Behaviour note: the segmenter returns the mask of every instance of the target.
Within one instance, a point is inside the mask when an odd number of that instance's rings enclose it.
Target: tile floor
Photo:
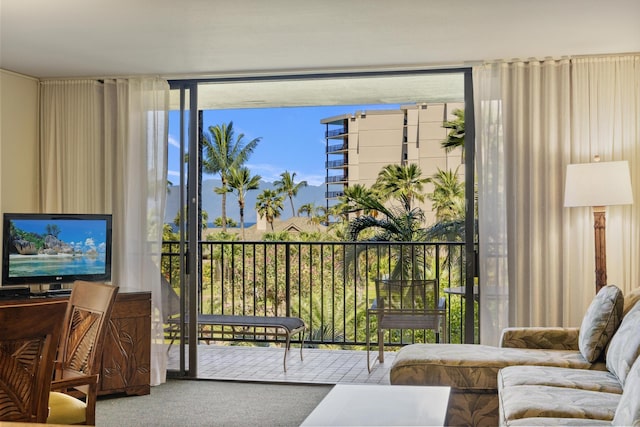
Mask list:
[[[389,369],[395,357],[395,352],[386,350],[384,364],[375,363],[370,374],[367,369],[366,351],[346,350],[330,350],[306,348],[302,351],[305,360],[301,360],[299,347],[292,347],[287,359],[287,372],[283,370],[284,349],[274,347],[252,347],[212,345],[200,344],[198,348],[198,378],[207,379],[288,383],[334,384],[341,383],[364,384],[389,384]],[[179,366],[178,349],[175,345],[169,352],[169,369],[175,369]],[[372,351],[371,358],[375,357]]]

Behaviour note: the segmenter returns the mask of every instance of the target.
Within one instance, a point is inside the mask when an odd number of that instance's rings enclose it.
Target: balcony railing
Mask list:
[[[460,296],[446,293],[444,289],[464,286],[465,269],[464,243],[314,242],[203,242],[200,245],[198,308],[201,313],[236,315],[296,316],[306,321],[309,331],[306,342],[316,346],[329,345],[344,348],[362,348],[366,341],[365,330],[365,315],[375,296],[375,279],[390,277],[406,279],[416,278],[439,279],[440,296],[447,296],[448,342],[459,343],[464,341],[465,307]],[[163,273],[177,292],[180,293],[179,242],[164,242],[162,265]],[[435,342],[434,331],[391,331],[385,335],[385,345],[402,345],[415,342]],[[228,336],[222,340],[265,342],[264,338],[248,334]],[[378,336],[373,332],[372,338],[375,343]]]
[[[325,192],[325,198],[330,199],[337,198],[343,196],[344,196],[344,191],[329,191]]]
[[[330,130],[325,132],[325,137],[329,138],[345,134],[346,132],[346,128],[344,127],[340,127],[342,128],[338,128]]]
[[[340,167],[345,166],[345,161],[343,160],[332,160],[330,161],[326,161],[325,163],[325,167],[328,168]]]
[[[326,183],[333,183],[344,182],[348,180],[348,177],[345,175],[336,175],[334,176],[328,176],[326,179]]]
[[[326,151],[326,153],[333,153],[341,151],[348,149],[348,143],[344,142],[340,144],[331,145],[327,146]]]

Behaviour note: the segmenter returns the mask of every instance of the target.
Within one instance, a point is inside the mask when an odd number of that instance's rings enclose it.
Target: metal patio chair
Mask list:
[[[377,321],[378,353],[377,359],[380,363],[384,363],[384,331],[396,329],[431,330],[435,332],[436,342],[440,342],[442,336],[446,342],[446,299],[439,296],[439,290],[438,281],[434,279],[428,280],[400,279],[381,279],[376,281],[376,297],[372,306],[366,312],[366,332],[367,366],[370,373],[373,366],[370,359],[371,337],[371,322],[374,317]]]

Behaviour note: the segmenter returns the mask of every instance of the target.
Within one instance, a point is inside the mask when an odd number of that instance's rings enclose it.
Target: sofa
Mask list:
[[[622,391],[627,387],[612,368],[616,364],[624,364],[625,379],[640,351],[640,345],[631,345],[640,338],[640,322],[635,328],[631,323],[640,311],[640,289],[624,297],[617,286],[610,285],[603,288],[592,301],[579,328],[547,328],[537,327],[504,329],[499,347],[468,344],[414,344],[403,347],[397,354],[390,370],[390,384],[445,386],[452,387],[446,421],[447,425],[483,426],[508,425],[525,425],[533,419],[541,419],[542,423],[561,420],[611,423],[617,412],[610,407],[622,400],[625,405],[630,397]],[[581,374],[599,384],[605,375],[611,382],[611,390],[616,389],[615,396],[601,395],[610,398],[608,410],[602,413],[586,411],[580,416],[576,406],[566,413],[537,410],[535,400],[529,402],[527,390],[537,390],[549,397],[550,390],[563,394],[567,405],[573,401],[568,395],[571,390],[593,391],[586,386],[587,380],[571,388]],[[550,374],[558,381],[547,383],[538,379],[547,378]],[[558,402],[550,397],[548,402]],[[622,322],[626,326],[619,329]]]

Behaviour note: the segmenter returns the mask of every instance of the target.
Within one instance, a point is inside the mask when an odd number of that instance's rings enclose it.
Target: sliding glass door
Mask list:
[[[474,214],[473,106],[471,88],[471,69],[414,72],[270,77],[246,79],[234,78],[171,82],[169,192],[166,221],[167,238],[176,241],[173,245],[165,244],[163,272],[180,301],[180,309],[172,325],[176,332],[169,354],[169,374],[179,376],[198,377],[198,340],[186,337],[197,337],[200,332],[196,322],[192,322],[210,297],[203,297],[202,258],[213,254],[202,253],[203,231],[223,224],[238,224],[239,219],[233,212],[238,202],[226,203],[226,213],[220,214],[221,195],[230,191],[219,183],[213,185],[207,181],[216,178],[208,153],[203,151],[203,135],[210,139],[215,137],[209,130],[235,123],[237,135],[246,132],[244,143],[258,137],[265,146],[295,134],[298,144],[324,144],[317,155],[309,156],[311,145],[296,154],[297,146],[271,148],[280,159],[290,161],[278,165],[271,182],[282,172],[298,171],[298,178],[320,186],[326,208],[330,208],[336,182],[344,187],[355,182],[357,172],[363,178],[366,168],[374,169],[373,163],[407,162],[413,158],[421,162],[424,175],[433,176],[438,169],[459,171],[465,194],[463,236],[474,236],[465,240],[465,253],[461,255],[464,283],[476,282],[475,253],[477,247]],[[398,159],[370,160],[379,148],[365,146],[366,123],[363,109],[372,107],[379,109],[378,116],[404,114],[398,144],[404,144]],[[333,152],[330,125],[333,117],[345,117],[344,124],[360,122],[360,141],[342,155],[341,164],[352,160],[337,173],[328,154]],[[441,127],[444,120],[455,116],[454,108],[462,111],[462,130],[466,119],[467,145],[457,146],[458,157],[443,153],[442,140],[421,138],[430,128]],[[472,286],[467,286],[457,308],[464,312],[460,333],[460,341],[478,343],[475,300]],[[291,120],[297,108],[318,111],[311,121],[320,128],[308,137],[303,137],[303,131],[296,127],[302,119]],[[321,169],[317,183],[300,171],[303,157],[313,157]],[[252,225],[257,221],[256,202],[246,203],[242,221]],[[258,132],[247,126],[250,115],[261,118],[261,126],[271,126],[277,130],[274,137],[262,127]],[[267,171],[256,170],[270,160],[253,160],[251,173],[266,178]],[[356,154],[367,166],[352,164]],[[298,215],[292,207],[287,200],[287,214]],[[424,111],[438,111],[432,119]],[[437,221],[434,207],[431,220]],[[209,281],[219,280],[213,273]],[[275,115],[275,110],[281,110],[282,116]],[[380,133],[388,132],[383,126]]]

